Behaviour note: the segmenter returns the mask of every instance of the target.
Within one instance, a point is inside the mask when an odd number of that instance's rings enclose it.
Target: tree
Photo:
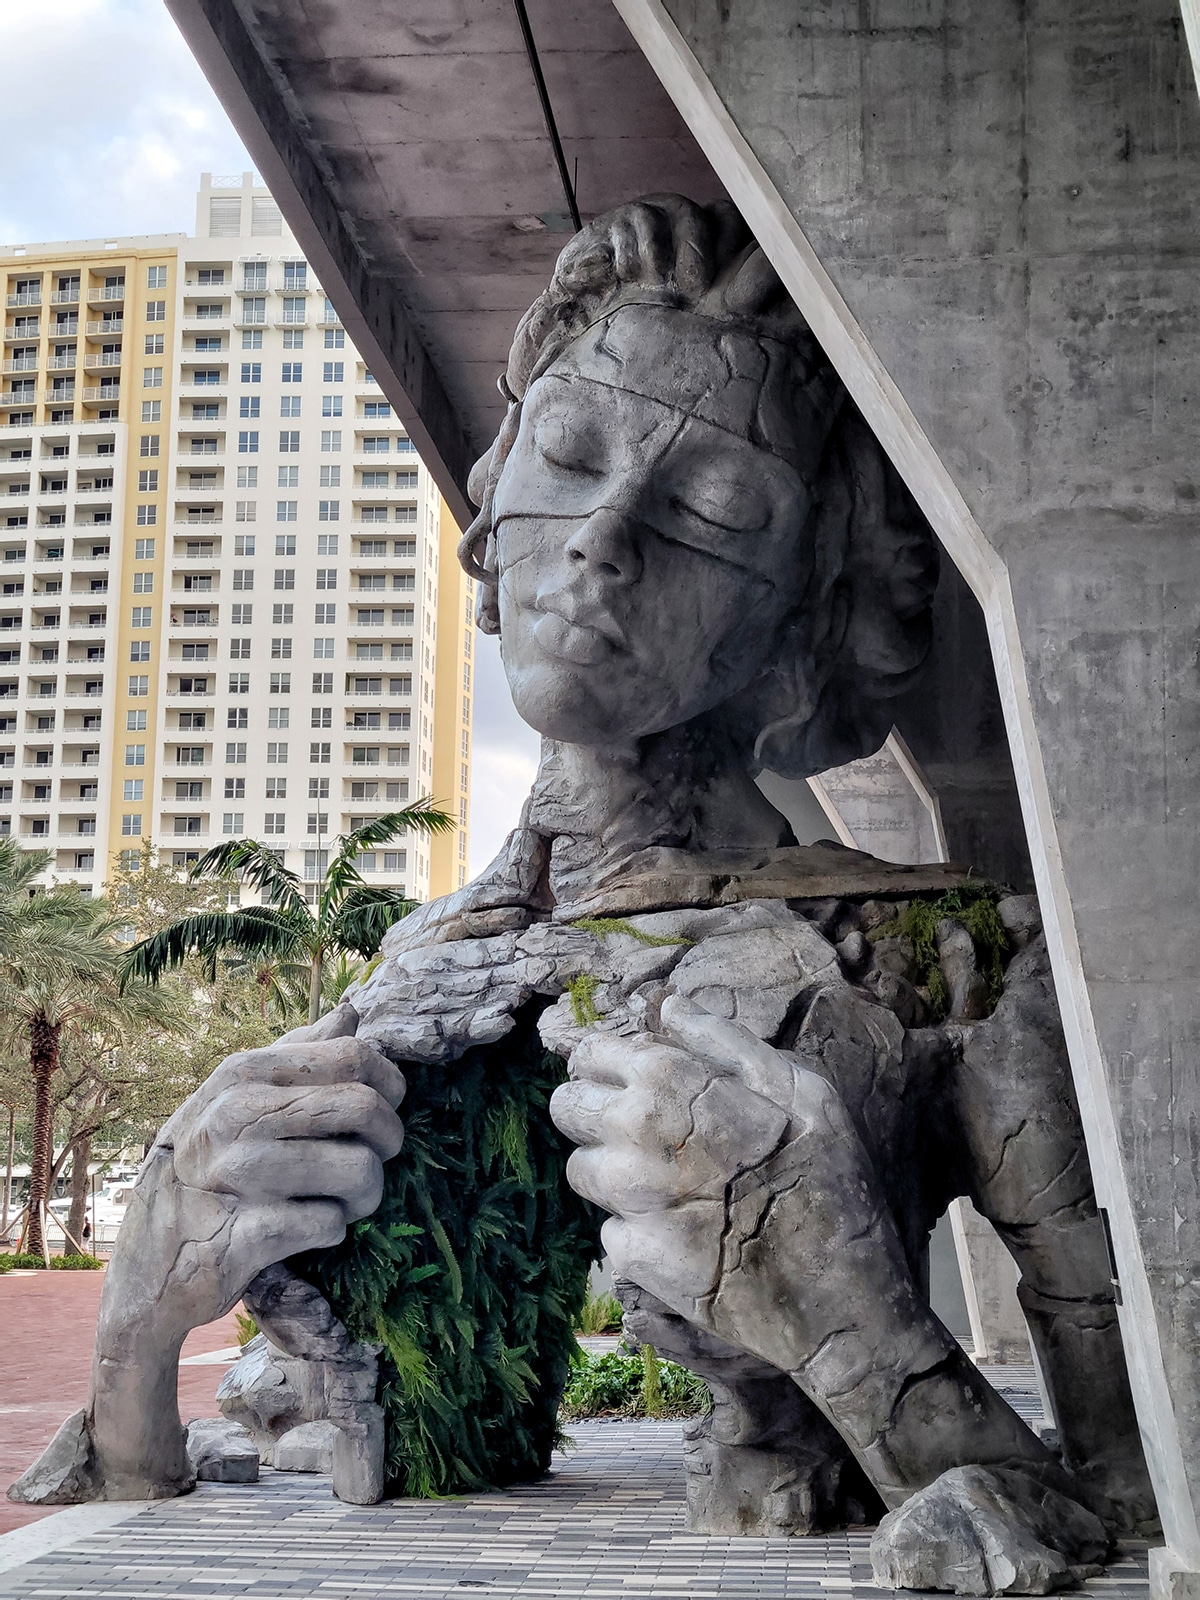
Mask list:
[[[125,1031],[151,1024],[157,1027],[172,1025],[167,998],[145,983],[122,983],[124,957],[116,938],[120,922],[104,906],[85,897],[71,884],[28,892],[28,871],[20,881],[26,893],[10,895],[0,917],[0,1013],[11,1039],[25,1037],[33,1092],[33,1128],[28,1206],[28,1247],[35,1253],[45,1253],[43,1217],[54,1168],[53,1134],[55,1077],[62,1060],[64,1037],[69,1037],[87,1052],[111,1050]],[[6,864],[0,859],[0,882]]]
[[[308,904],[301,881],[269,847],[250,839],[232,840],[210,849],[191,869],[192,880],[243,881],[264,893],[267,904],[190,913],[135,944],[127,955],[124,980],[158,982],[163,974],[196,954],[215,976],[219,956],[228,951],[250,962],[302,963],[307,975],[309,1022],[315,1022],[321,1013],[327,962],[332,958],[374,956],[388,928],[411,910],[415,904],[393,888],[366,885],[355,864],[360,853],[389,842],[406,829],[434,834],[455,827],[452,818],[423,799],[412,806],[380,817],[338,838],[314,906]]]

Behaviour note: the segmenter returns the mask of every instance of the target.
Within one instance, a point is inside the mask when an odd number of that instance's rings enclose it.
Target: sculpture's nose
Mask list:
[[[602,506],[592,513],[565,544],[568,562],[582,573],[632,583],[638,580],[643,569],[637,521],[627,513],[611,506]]]

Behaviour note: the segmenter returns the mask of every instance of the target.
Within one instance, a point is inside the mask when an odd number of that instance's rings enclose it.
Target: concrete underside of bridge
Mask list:
[[[1018,0],[618,1],[534,1],[528,11],[583,217],[638,194],[680,190],[702,200],[726,190],[738,203],[955,562],[938,636],[939,715],[914,710],[901,731],[959,821],[948,842],[979,858],[989,832],[1007,876],[1019,877],[1026,843],[1041,898],[1100,1199],[1111,1221],[1125,1337],[1168,1545],[1153,1567],[1159,1594],[1200,1595],[1200,990],[1193,971],[1200,836],[1200,557],[1196,556],[1200,121],[1186,26],[1171,0]],[[469,462],[489,444],[502,409],[494,387],[515,321],[543,285],[565,236],[567,205],[511,0],[167,0],[351,329],[461,517]]]

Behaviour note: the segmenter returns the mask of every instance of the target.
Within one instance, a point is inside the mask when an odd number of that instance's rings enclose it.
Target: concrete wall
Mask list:
[[[1196,544],[1199,319],[1196,297],[1200,117],[1183,28],[1169,0],[1030,0],[831,0],[801,7],[778,0],[615,0],[718,172],[741,206],[981,602],[991,636],[1021,798],[1102,1203],[1111,1214],[1136,1393],[1170,1547],[1156,1571],[1200,1569],[1200,1072],[1200,997],[1189,957],[1196,926],[1200,573]]]

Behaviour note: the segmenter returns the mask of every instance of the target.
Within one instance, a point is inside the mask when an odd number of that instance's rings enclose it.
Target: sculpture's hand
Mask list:
[[[382,1197],[383,1163],[400,1150],[403,1129],[395,1110],[406,1087],[398,1069],[353,1033],[357,1016],[348,1005],[310,1030],[300,1030],[263,1049],[229,1057],[165,1125],[134,1191],[102,1295],[93,1378],[93,1437],[110,1496],[177,1492],[187,1476],[175,1410],[175,1375],[180,1344],[188,1331],[228,1312],[261,1269],[300,1251],[337,1244],[350,1223],[373,1212]]]

